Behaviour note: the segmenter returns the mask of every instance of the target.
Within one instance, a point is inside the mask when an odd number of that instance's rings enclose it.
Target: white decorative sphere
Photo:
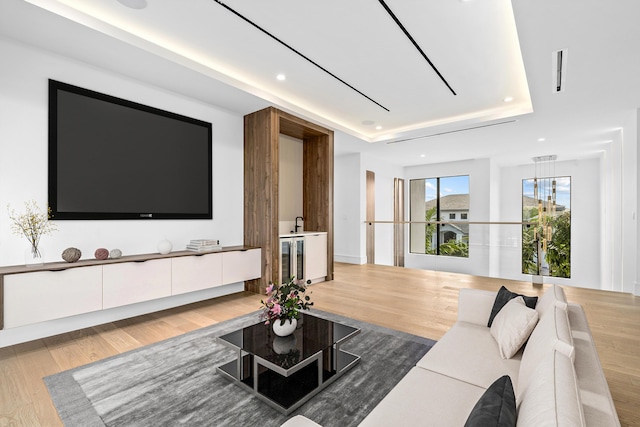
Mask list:
[[[168,239],[167,241],[166,239],[159,242],[157,247],[160,254],[167,254],[171,252],[172,248],[172,244]]]
[[[113,259],[117,259],[121,257],[122,255],[122,253],[120,249],[114,249],[110,251],[109,257]]]

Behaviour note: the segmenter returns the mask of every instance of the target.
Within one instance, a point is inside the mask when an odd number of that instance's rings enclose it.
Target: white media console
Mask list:
[[[104,260],[83,260],[76,263],[49,263],[36,267],[15,266],[9,267],[0,267],[0,348],[14,344],[178,306],[245,290],[243,281],[259,278],[261,274],[261,248],[234,245],[215,252],[200,253],[183,251],[166,254],[144,254]]]

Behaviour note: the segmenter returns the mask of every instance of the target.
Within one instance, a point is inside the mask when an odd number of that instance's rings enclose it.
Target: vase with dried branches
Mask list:
[[[57,230],[56,225],[49,221],[50,213],[50,208],[43,212],[38,206],[34,200],[25,202],[25,211],[22,213],[16,213],[8,204],[7,208],[11,222],[11,230],[14,234],[26,237],[29,242],[29,247],[25,252],[25,265],[38,265],[43,263],[43,257],[42,252],[39,247],[40,240],[43,235],[51,234],[52,232]]]

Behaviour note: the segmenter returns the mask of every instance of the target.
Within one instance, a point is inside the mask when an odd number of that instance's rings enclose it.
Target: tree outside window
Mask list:
[[[463,176],[442,177],[410,180],[410,217],[411,221],[428,223],[418,223],[410,225],[410,252],[422,254],[468,257],[469,225],[454,220],[459,217],[466,219],[469,211],[469,175]],[[449,221],[453,222],[442,224],[430,224],[429,221]]]

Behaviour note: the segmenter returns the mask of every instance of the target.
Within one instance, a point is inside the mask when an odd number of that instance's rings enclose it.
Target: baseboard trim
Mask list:
[[[334,254],[334,261],[336,262],[354,264],[363,265],[361,264],[366,264],[366,257],[361,257],[342,255],[338,255]]]

